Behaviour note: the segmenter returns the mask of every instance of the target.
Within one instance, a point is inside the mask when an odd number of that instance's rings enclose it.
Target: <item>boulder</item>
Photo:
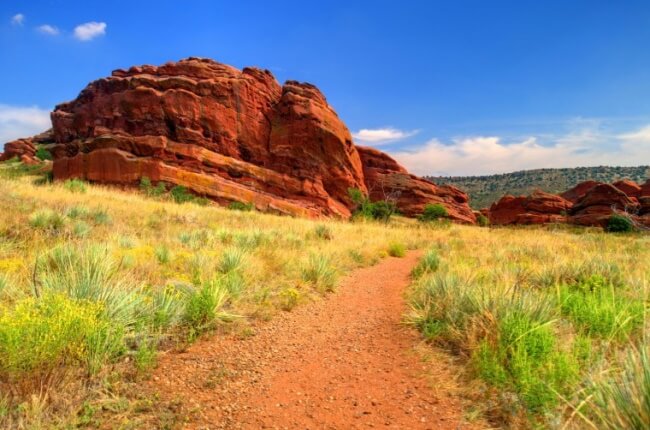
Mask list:
[[[573,207],[570,212],[569,222],[580,225],[597,226],[605,226],[612,215],[616,213],[623,213],[636,214],[639,209],[639,204],[626,195],[623,191],[612,185],[606,184],[600,184],[589,190]]]
[[[476,223],[476,217],[468,204],[468,196],[457,188],[449,186],[440,186],[426,180],[410,174],[398,163],[388,155],[373,148],[358,146],[357,149],[360,155],[363,166],[365,181],[371,200],[393,200],[402,214],[413,217],[420,215],[427,204],[442,204],[447,210],[449,218],[457,222],[472,224]]]
[[[567,211],[571,208],[572,203],[560,196],[540,191],[535,191],[531,195],[526,197],[522,196],[516,197],[508,195],[504,197],[492,205],[489,212],[489,216],[491,224],[496,225],[521,224],[540,224],[562,222],[566,221]]]

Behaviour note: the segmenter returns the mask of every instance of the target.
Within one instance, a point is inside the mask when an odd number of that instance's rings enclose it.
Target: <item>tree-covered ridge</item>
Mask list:
[[[610,183],[622,179],[630,179],[639,183],[645,182],[650,176],[650,165],[633,167],[616,167],[606,166],[529,170],[503,174],[480,176],[470,176],[436,177],[430,176],[424,177],[438,184],[448,184],[459,188],[469,194],[471,206],[476,209],[487,207],[504,195],[508,194],[519,195],[528,195],[537,188],[547,192],[560,193],[586,180],[592,180]]]

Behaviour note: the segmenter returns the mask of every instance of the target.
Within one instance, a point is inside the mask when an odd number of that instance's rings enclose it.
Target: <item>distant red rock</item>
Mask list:
[[[489,211],[489,215],[490,223],[494,225],[525,224],[539,224],[559,222],[565,222],[567,211],[572,207],[572,203],[562,197],[552,194],[540,191],[535,191],[528,197],[522,196],[516,197],[508,195],[493,204]]]
[[[328,216],[348,217],[353,206],[347,191],[355,187],[377,199],[388,193],[398,196],[397,205],[402,214],[417,216],[428,202],[446,205],[452,219],[473,224],[475,218],[467,203],[467,195],[454,188],[441,187],[410,174],[387,155],[367,148],[358,149],[353,143],[348,129],[315,86],[294,81],[280,85],[269,71],[253,68],[238,69],[206,59],[190,58],[159,66],[146,65],[113,72],[111,76],[90,83],[75,100],[58,105],[52,114],[54,146],[50,149],[54,157],[53,175],[55,179],[80,178],[96,182],[135,185],[145,175],[152,181],[184,186],[193,192],[224,204],[234,201],[252,202],[258,210],[311,217]]]
[[[410,174],[398,163],[388,155],[373,148],[359,146],[357,149],[361,157],[365,177],[365,181],[371,200],[394,199],[401,213],[407,216],[416,216],[421,214],[427,204],[440,204],[446,207],[450,219],[458,222],[472,224],[476,222],[476,217],[468,204],[468,198],[466,194],[454,187],[448,186],[440,186],[428,181]]]
[[[594,187],[602,184],[601,182],[590,180],[580,183],[568,190],[559,195],[569,201],[575,204],[590,190]]]
[[[641,189],[640,196],[642,197],[646,196],[650,196],[650,179],[648,179],[645,183],[641,185]]]

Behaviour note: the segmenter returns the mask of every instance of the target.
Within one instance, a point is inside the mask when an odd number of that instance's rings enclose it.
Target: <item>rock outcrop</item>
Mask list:
[[[0,162],[9,160],[16,158],[26,164],[36,164],[40,161],[36,159],[37,144],[50,144],[53,140],[52,130],[48,130],[38,135],[28,138],[17,139],[17,140],[6,143],[4,148],[4,152],[0,154]]]
[[[496,225],[525,224],[538,224],[562,222],[566,221],[567,212],[573,205],[571,202],[560,196],[540,191],[535,191],[529,197],[522,196],[516,197],[508,195],[502,198],[491,206],[488,215],[491,224]]]
[[[373,148],[359,146],[357,149],[360,155],[363,166],[365,181],[371,200],[382,200],[389,199],[394,200],[401,213],[407,216],[416,216],[422,213],[427,204],[441,204],[447,208],[449,218],[457,222],[474,224],[477,218],[468,204],[468,196],[453,186],[440,186],[411,174],[403,167],[388,155]]]
[[[258,210],[310,217],[329,216],[348,217],[354,205],[347,190],[354,187],[371,194],[372,198],[381,198],[378,186],[400,196],[396,204],[405,215],[418,215],[426,203],[443,203],[454,220],[471,223],[475,221],[465,194],[456,189],[438,186],[409,174],[392,159],[378,151],[371,156],[368,149],[359,149],[354,145],[349,131],[318,89],[312,85],[293,81],[280,85],[269,71],[253,68],[238,69],[206,59],[189,58],[160,66],[143,66],[114,71],[111,76],[90,83],[75,100],[58,105],[52,114],[54,145],[49,149],[54,158],[53,175],[56,180],[80,178],[96,182],[136,185],[143,176],[152,181],[184,186],[193,192],[224,204],[234,201],[252,202]],[[381,158],[383,165],[375,165]]]
[[[592,181],[584,182],[561,194],[557,195],[537,191],[527,197],[505,196],[497,202],[493,204],[488,213],[491,224],[496,225],[566,223],[588,226],[606,226],[612,215],[617,214],[623,214],[639,224],[650,226],[650,188],[646,186],[650,181],[641,186],[632,181],[624,180],[610,185]]]

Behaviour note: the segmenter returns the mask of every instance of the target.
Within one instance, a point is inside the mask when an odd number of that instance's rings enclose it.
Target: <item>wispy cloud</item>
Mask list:
[[[38,31],[44,34],[51,35],[55,36],[59,34],[60,32],[58,28],[50,25],[49,24],[45,24],[38,27],[37,28]]]
[[[391,127],[385,127],[387,128],[369,129],[362,129],[352,134],[356,142],[373,145],[379,145],[393,142],[405,139],[418,133],[418,130],[406,131],[401,130]]]
[[[46,130],[51,127],[50,114],[49,110],[42,109],[37,107],[32,107],[16,106],[0,104],[0,152],[5,143],[23,137],[28,137]]]
[[[105,34],[106,30],[107,24],[103,22],[89,22],[77,26],[74,30],[74,37],[81,41],[89,41],[97,37]]]
[[[25,16],[21,13],[18,13],[11,18],[11,23],[14,25],[22,26],[25,20]]]
[[[610,165],[630,166],[650,164],[650,125],[642,128],[626,132],[608,133],[598,129],[585,129],[550,138],[528,137],[508,142],[497,136],[475,136],[455,139],[450,143],[445,143],[437,139],[433,139],[418,147],[393,153],[392,155],[414,173],[421,175],[479,175],[503,173],[526,169]]]

